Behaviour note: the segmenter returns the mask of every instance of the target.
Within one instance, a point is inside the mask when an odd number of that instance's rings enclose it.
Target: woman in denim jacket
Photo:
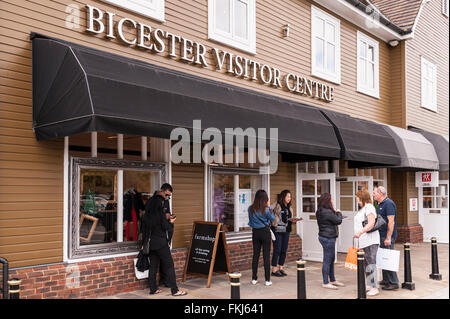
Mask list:
[[[252,284],[257,284],[257,275],[259,259],[261,247],[263,248],[263,255],[265,275],[265,285],[268,286],[272,285],[270,278],[270,249],[271,241],[270,226],[275,217],[271,212],[270,202],[267,193],[263,190],[257,190],[253,204],[248,209],[249,221],[248,225],[252,228],[253,257],[252,262]]]

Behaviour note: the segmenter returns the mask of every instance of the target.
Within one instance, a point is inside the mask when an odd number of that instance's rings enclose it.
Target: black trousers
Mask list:
[[[167,285],[171,290],[172,294],[177,293],[178,289],[176,282],[176,278],[173,260],[172,257],[169,246],[167,245],[157,250],[150,250],[150,254],[149,257],[150,261],[149,276],[149,281],[150,293],[154,293],[158,288],[156,281],[156,275],[158,271],[158,266],[161,262],[161,268],[165,269],[164,270],[165,276],[165,281]]]
[[[260,255],[261,247],[263,248],[263,256],[265,276],[265,281],[270,281],[270,258],[271,240],[270,229],[266,227],[261,229],[253,229],[252,234],[253,251],[252,270],[252,279],[257,281],[257,276],[259,260]]]

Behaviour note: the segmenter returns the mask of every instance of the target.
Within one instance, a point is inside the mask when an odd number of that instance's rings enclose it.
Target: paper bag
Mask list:
[[[377,268],[390,271],[398,272],[399,268],[400,256],[400,251],[396,250],[386,249],[382,248],[378,248],[376,259]]]

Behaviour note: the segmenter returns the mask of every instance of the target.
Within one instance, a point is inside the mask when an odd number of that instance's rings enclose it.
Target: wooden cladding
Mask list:
[[[406,41],[406,86],[407,90],[406,101],[406,107],[407,125],[411,125],[419,128],[437,133],[449,135],[449,43],[449,19],[442,14],[442,1],[430,1],[424,5],[415,29],[413,39]],[[437,66],[437,112],[426,109],[421,106],[421,81],[422,77],[421,64],[421,56]]]

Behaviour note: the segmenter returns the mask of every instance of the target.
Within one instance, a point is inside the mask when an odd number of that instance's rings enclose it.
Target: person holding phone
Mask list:
[[[149,275],[148,280],[149,280],[150,294],[158,294],[162,292],[158,287],[156,281],[156,275],[160,261],[166,275],[167,287],[171,288],[172,296],[184,296],[188,293],[178,289],[173,259],[170,250],[167,232],[171,229],[175,219],[164,212],[164,201],[172,195],[173,189],[170,184],[165,183],[161,187],[158,193],[150,198],[146,205],[146,208],[142,223],[143,234],[143,239],[150,237],[149,257],[150,261]]]
[[[271,276],[280,277],[287,276],[287,274],[284,270],[284,265],[287,253],[290,235],[292,229],[292,225],[303,218],[294,218],[291,209],[291,202],[292,196],[290,190],[283,190],[278,196],[277,202],[272,212],[275,214],[275,219],[272,223],[272,231],[274,232],[276,239],[273,243],[272,270]]]
[[[323,193],[318,200],[318,208],[316,212],[316,217],[319,229],[319,241],[323,248],[323,262],[322,269],[323,283],[322,287],[329,289],[337,289],[340,287],[344,286],[344,284],[336,280],[334,270],[335,252],[336,240],[339,234],[338,227],[342,222],[343,216],[341,212],[334,209],[332,198],[330,193]]]

